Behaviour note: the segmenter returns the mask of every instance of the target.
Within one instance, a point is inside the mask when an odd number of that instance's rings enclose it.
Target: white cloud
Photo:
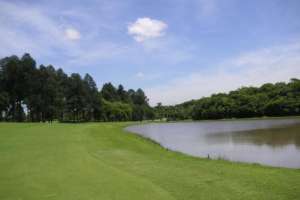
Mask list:
[[[81,35],[79,31],[73,28],[68,28],[66,29],[65,30],[65,37],[69,40],[79,40],[81,37]]]
[[[133,36],[134,39],[138,42],[142,42],[148,39],[160,37],[164,35],[167,28],[167,24],[162,21],[149,18],[145,17],[146,18],[138,18],[135,22],[128,25],[128,34]]]
[[[267,48],[239,55],[220,64],[216,69],[209,72],[199,72],[187,75],[187,76],[174,79],[163,86],[161,82],[159,86],[146,89],[146,93],[149,97],[151,105],[155,105],[158,101],[164,104],[175,104],[192,99],[196,99],[219,92],[227,92],[238,88],[242,86],[258,86],[268,82],[288,81],[291,78],[300,78],[300,41],[291,44]]]

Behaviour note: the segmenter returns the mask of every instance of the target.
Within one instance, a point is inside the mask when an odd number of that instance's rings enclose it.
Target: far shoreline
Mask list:
[[[188,122],[195,122],[212,121],[233,121],[250,120],[254,120],[271,119],[282,119],[299,118],[300,120],[300,115],[295,115],[297,116],[270,116],[256,117],[238,118],[232,118],[214,119],[209,119],[195,120],[191,119],[181,120],[149,120],[143,121],[143,122],[166,123]]]

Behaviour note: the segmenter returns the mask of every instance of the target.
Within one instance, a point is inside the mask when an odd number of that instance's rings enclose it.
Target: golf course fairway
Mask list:
[[[153,142],[133,134],[125,133],[124,128],[132,123],[99,123],[67,124],[55,123],[51,124],[45,123],[0,123],[0,200],[40,200],[47,199],[52,200],[111,200],[118,199],[139,200],[150,199],[154,200],[183,199],[192,200],[207,199],[270,199],[274,200],[293,199],[300,199],[300,170],[268,167],[252,164],[237,163],[221,160],[212,160],[197,158],[166,150]]]

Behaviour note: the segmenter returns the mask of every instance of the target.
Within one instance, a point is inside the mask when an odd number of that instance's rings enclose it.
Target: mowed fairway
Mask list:
[[[256,165],[233,163],[225,161],[217,161],[195,158],[166,150],[154,143],[133,134],[125,134],[123,128],[130,123],[98,123],[76,124],[60,124],[0,123],[0,200],[29,200],[56,199],[67,200],[126,199],[130,200],[139,199],[161,199],[165,200],[172,199],[270,199],[300,199],[300,170],[285,169],[266,167]]]

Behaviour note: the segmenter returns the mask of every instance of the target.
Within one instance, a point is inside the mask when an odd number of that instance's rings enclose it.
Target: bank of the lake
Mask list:
[[[220,160],[210,160],[197,158],[166,150],[158,145],[134,134],[124,134],[124,128],[134,123],[98,123],[76,124],[42,124],[38,123],[34,124],[0,123],[0,199],[65,199],[155,199],[286,199],[300,199],[300,170],[268,167],[256,165],[237,163]]]

